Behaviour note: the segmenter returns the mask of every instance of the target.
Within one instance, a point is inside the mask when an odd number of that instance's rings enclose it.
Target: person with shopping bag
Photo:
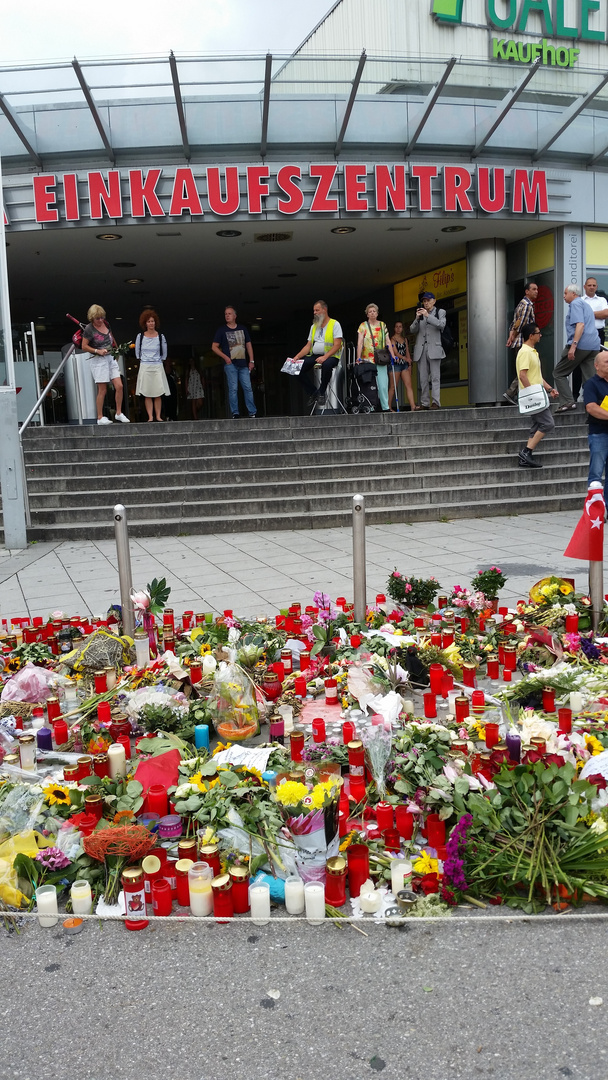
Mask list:
[[[520,414],[531,416],[531,426],[527,445],[519,451],[518,463],[520,467],[541,468],[542,464],[533,457],[533,452],[545,435],[554,429],[555,423],[547,394],[554,399],[559,393],[545,381],[542,375],[541,364],[537,348],[541,333],[536,324],[530,324],[526,330],[527,336],[517,355],[516,366],[519,385],[518,405]]]

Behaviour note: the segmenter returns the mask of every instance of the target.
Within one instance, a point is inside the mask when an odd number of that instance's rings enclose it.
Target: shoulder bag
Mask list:
[[[374,347],[374,360],[377,366],[387,366],[391,364],[392,360],[390,352],[387,348],[384,347],[385,341],[385,333],[384,324],[381,323],[383,347],[379,348]],[[367,320],[367,324],[369,331],[371,340],[373,346],[374,338],[370,323]]]
[[[520,387],[518,394],[518,407],[520,415],[533,415],[549,407],[550,402],[545,388],[541,385],[534,385],[526,387]]]

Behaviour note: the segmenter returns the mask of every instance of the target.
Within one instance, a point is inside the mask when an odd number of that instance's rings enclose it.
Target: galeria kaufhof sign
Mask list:
[[[86,173],[45,174],[32,176],[35,223],[47,225],[68,222],[112,220],[178,218],[185,214],[195,218],[261,215],[268,212],[287,216],[344,213],[465,212],[528,214],[549,214],[548,177],[544,169],[418,164],[319,164],[306,165],[286,164],[274,170],[268,165],[158,168],[93,171]],[[10,197],[5,202],[10,226],[11,214]]]
[[[575,66],[581,50],[573,45],[574,40],[594,44],[606,42],[606,0],[576,0],[571,6],[564,0],[485,0],[487,29],[530,36],[539,40],[518,41],[502,36],[493,36],[491,40],[491,55],[493,59],[529,64],[539,59],[543,65],[567,68]],[[461,24],[466,17],[467,0],[432,0],[431,12],[437,22],[454,26]]]

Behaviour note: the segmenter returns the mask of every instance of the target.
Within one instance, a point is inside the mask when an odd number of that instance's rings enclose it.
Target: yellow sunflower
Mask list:
[[[413,870],[418,874],[424,875],[438,872],[438,861],[430,857],[427,852],[423,850],[420,857],[413,865]]]
[[[54,783],[49,783],[43,790],[45,801],[50,805],[58,804],[59,805],[70,806],[70,800],[69,789],[65,786]]]

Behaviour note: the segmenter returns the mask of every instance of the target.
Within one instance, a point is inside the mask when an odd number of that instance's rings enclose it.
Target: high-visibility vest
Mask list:
[[[328,353],[334,346],[334,338],[333,329],[336,323],[336,320],[330,318],[325,328],[324,337],[324,353]],[[316,327],[314,323],[310,330],[309,339],[311,342],[311,353],[308,355],[312,355],[312,347],[314,342],[314,338]],[[339,358],[341,358],[343,347],[342,345],[338,353],[334,354]]]

